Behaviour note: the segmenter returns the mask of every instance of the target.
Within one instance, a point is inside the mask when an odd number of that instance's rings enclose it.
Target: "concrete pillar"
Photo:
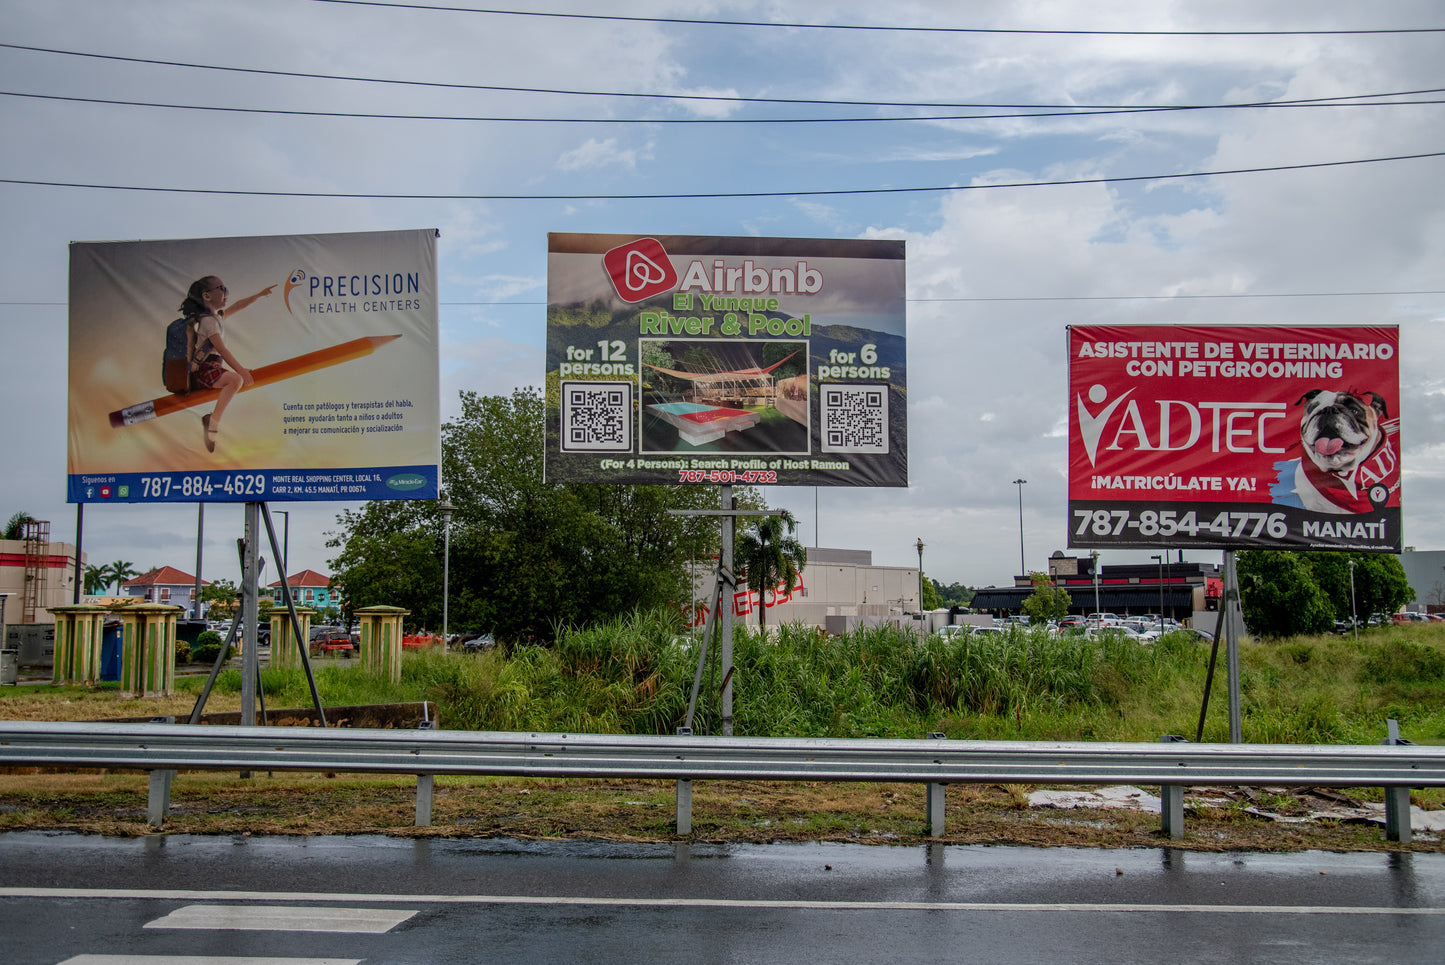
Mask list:
[[[53,683],[57,685],[82,684],[94,684],[100,680],[102,644],[104,621],[109,611],[102,607],[88,604],[80,604],[49,608],[55,619]]]
[[[183,608],[171,605],[142,603],[122,607],[115,611],[122,621],[122,646],[121,691],[137,696],[168,696],[173,693],[177,618]]]
[[[402,649],[403,618],[411,612],[400,607],[382,606],[372,606],[354,611],[360,623],[360,658],[364,667],[394,682],[400,682]]]
[[[271,631],[270,660],[270,667],[300,667],[302,664],[298,647],[292,632],[292,625],[287,608],[283,605],[272,609],[269,614]],[[301,646],[309,646],[309,631],[311,620],[318,612],[313,608],[297,606],[295,611],[301,634]]]

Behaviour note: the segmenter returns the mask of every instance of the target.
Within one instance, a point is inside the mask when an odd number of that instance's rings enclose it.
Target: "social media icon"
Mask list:
[[[637,302],[672,290],[678,283],[677,273],[661,243],[654,238],[641,238],[610,250],[603,255],[604,265],[619,296],[627,302]]]

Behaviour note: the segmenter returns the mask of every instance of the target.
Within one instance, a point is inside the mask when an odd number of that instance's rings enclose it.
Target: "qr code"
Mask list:
[[[888,402],[889,394],[887,385],[824,385],[821,390],[821,410],[822,452],[872,453],[888,454]]]
[[[561,389],[562,451],[591,452],[627,452],[633,449],[632,422],[632,406],[633,384],[629,382],[562,382]]]

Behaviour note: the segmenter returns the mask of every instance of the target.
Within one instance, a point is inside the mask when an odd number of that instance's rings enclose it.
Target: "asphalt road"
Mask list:
[[[243,963],[672,962],[821,963],[940,961],[1191,962],[1439,962],[1445,955],[1445,854],[1205,854],[1167,849],[1104,851],[991,847],[804,845],[635,845],[497,840],[351,838],[163,837],[121,840],[38,832],[0,834],[0,960],[10,965],[239,965]]]

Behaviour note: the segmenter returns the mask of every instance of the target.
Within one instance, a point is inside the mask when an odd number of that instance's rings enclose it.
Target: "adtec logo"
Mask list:
[[[604,265],[619,296],[627,302],[637,302],[673,289],[678,283],[677,273],[661,243],[652,238],[641,238],[606,252],[603,257]]]

